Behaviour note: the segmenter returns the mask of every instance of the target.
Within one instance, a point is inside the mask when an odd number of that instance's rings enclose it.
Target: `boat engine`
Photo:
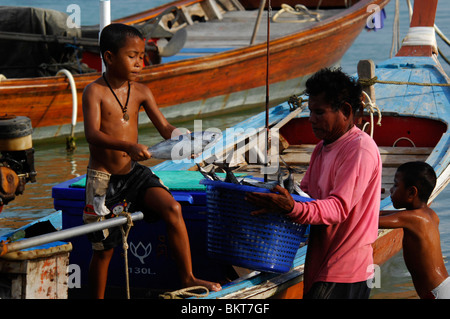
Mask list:
[[[0,209],[0,213],[4,205],[15,199],[17,195],[23,194],[26,182],[36,182],[36,172],[34,168],[34,150],[32,146],[32,127],[30,119],[23,116],[6,115],[0,117]]]

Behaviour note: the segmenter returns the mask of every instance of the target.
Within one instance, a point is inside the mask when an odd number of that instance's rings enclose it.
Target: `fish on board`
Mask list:
[[[181,159],[191,158],[196,155],[200,154],[218,142],[222,135],[220,132],[214,131],[204,131],[200,132],[195,132],[182,134],[160,142],[148,148],[148,150],[151,154],[153,158],[160,159],[183,160]]]
[[[250,178],[243,178],[241,182],[242,185],[250,186],[267,189],[271,190],[276,186],[280,184],[277,181],[271,180],[270,180],[266,182],[260,181]]]
[[[261,181],[254,179],[250,176],[246,176],[237,178],[232,171],[238,167],[230,167],[229,163],[226,162],[220,163],[217,162],[213,163],[226,172],[226,177],[222,178],[218,177],[215,173],[215,168],[213,165],[209,172],[207,171],[197,163],[197,167],[201,174],[208,180],[221,181],[234,184],[250,186],[262,188],[271,190],[277,185],[279,185],[286,189],[292,194],[296,194],[300,195],[304,197],[310,197],[301,190],[298,184],[294,180],[294,172],[301,173],[301,171],[291,167],[287,164],[280,155],[280,158],[286,168],[288,172],[287,178],[284,178],[283,171],[280,166],[278,175],[277,180]]]
[[[232,171],[237,168],[238,168],[238,166],[234,167],[230,167],[229,163],[225,162],[221,163],[215,163],[215,164],[226,172],[225,180],[223,181],[230,183],[236,184],[240,184],[240,183]]]
[[[221,181],[221,180],[217,175],[215,172],[215,170],[214,165],[208,173],[203,167],[201,167],[197,162],[196,164],[200,172],[206,179],[211,180],[217,181]]]
[[[279,185],[280,185],[289,191],[289,193],[299,195],[303,197],[310,198],[308,194],[301,190],[299,183],[295,182],[294,178],[293,173],[302,173],[303,171],[290,167],[284,160],[280,155],[280,158],[283,163],[288,171],[288,177],[284,180],[281,171],[281,167],[278,176],[278,181]]]
[[[288,165],[280,155],[280,158],[284,165],[285,165],[288,172],[288,175],[286,179],[283,179],[282,170],[280,166],[280,168],[278,178],[280,186],[281,186],[286,189],[289,193],[293,193],[294,191],[294,185],[295,183],[293,174],[295,170]]]

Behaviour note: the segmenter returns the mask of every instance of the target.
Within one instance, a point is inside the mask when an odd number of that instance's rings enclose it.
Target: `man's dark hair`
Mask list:
[[[341,68],[324,68],[313,75],[306,81],[306,94],[310,96],[318,96],[324,93],[324,98],[326,102],[330,103],[334,110],[337,111],[345,101],[352,106],[353,114],[355,115],[357,110],[362,106],[361,98],[362,92],[362,88],[360,84],[357,80],[352,78],[342,71]]]
[[[418,189],[418,195],[419,199],[423,202],[427,202],[431,194],[435,187],[436,183],[436,175],[432,167],[428,164],[420,161],[410,162],[402,164],[396,171],[402,173],[403,181],[406,188],[414,186]]]
[[[140,39],[144,39],[140,31],[134,27],[127,25],[118,23],[114,23],[107,26],[102,30],[100,38],[100,47],[101,55],[103,58],[106,51],[110,51],[113,53],[117,53],[120,48],[124,46],[128,37],[139,37]]]

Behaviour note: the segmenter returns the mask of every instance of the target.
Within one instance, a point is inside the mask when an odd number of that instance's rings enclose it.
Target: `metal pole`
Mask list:
[[[25,239],[10,243],[0,242],[0,256],[1,256],[7,253],[37,246],[53,242],[83,235],[107,228],[119,226],[127,223],[127,219],[124,215],[99,222],[88,224],[78,226],[62,230]],[[144,216],[142,212],[136,212],[129,215],[133,221],[142,220]]]
[[[269,100],[270,102],[269,95],[269,87],[270,83],[269,80],[270,70],[269,66],[270,62],[270,29],[271,7],[271,1],[269,0],[267,8],[267,44],[266,67],[266,103],[265,108],[266,116],[265,121],[266,119],[265,127],[266,125],[266,141],[265,158],[266,156],[265,164],[266,168],[268,165],[269,153]],[[268,181],[267,172],[264,175],[264,182]]]
[[[110,0],[100,0],[99,5],[100,16],[99,33],[99,42],[100,40],[100,35],[104,27],[110,24],[111,22],[111,13]],[[102,64],[102,72],[106,72],[106,67],[104,63],[104,61]],[[102,56],[102,62],[103,58]]]

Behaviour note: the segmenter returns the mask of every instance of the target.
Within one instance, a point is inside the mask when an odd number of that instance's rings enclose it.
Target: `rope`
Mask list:
[[[377,110],[378,114],[378,121],[376,125],[381,126],[382,115],[380,110],[372,101],[370,97],[367,93],[363,91],[363,95],[364,95],[368,102],[366,104],[363,100],[364,108],[367,108],[370,115],[370,124],[369,122],[365,123],[362,130],[364,131],[367,125],[370,125],[370,135],[373,139],[374,126],[374,122],[373,115]]]
[[[298,108],[302,106],[303,102],[307,102],[309,100],[307,99],[303,99],[303,96],[301,96],[305,93],[303,92],[300,97],[296,95],[289,96],[288,103],[290,107],[290,111],[293,111]]]
[[[301,23],[311,21],[320,21],[320,14],[316,12],[311,12],[303,5],[299,4],[295,5],[295,9],[290,6],[286,4],[282,4],[281,6],[281,10],[278,11],[274,16],[272,20],[273,22],[286,23]],[[304,20],[292,20],[276,21],[280,15],[285,12],[296,15],[301,15],[303,19]],[[307,16],[309,16],[309,19],[307,19]]]
[[[446,63],[450,65],[450,60],[444,55],[442,51],[438,48],[438,52],[441,57]]]
[[[122,235],[123,246],[124,254],[125,272],[126,284],[126,289],[127,299],[130,299],[129,275],[128,266],[128,259],[127,255],[128,247],[127,239],[131,228],[133,226],[133,222],[131,216],[126,210],[119,214],[127,218],[127,222],[124,226],[120,227]]]
[[[160,295],[161,298],[166,299],[183,299],[178,296],[194,297],[203,298],[208,296],[209,295],[209,291],[206,287],[200,286],[192,286],[194,287],[190,287],[170,292],[166,292],[166,293]],[[203,290],[206,292],[202,294],[190,292],[196,290]]]
[[[416,147],[415,143],[410,139],[406,137],[402,137],[398,138],[393,144],[393,147],[396,147],[397,142],[399,142],[401,140],[406,140],[410,142],[414,148],[415,147]]]
[[[364,86],[370,86],[375,84],[376,83],[384,84],[403,85],[407,85],[428,86],[433,86],[450,87],[450,83],[423,83],[417,82],[397,81],[384,81],[380,80],[375,76],[374,78],[366,80],[359,79],[359,82]]]

